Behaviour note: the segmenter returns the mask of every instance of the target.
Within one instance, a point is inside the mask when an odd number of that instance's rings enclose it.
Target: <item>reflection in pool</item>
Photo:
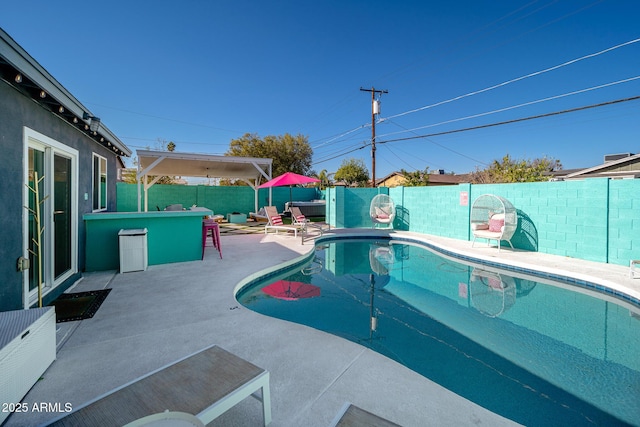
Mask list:
[[[512,420],[527,425],[619,425],[640,424],[640,308],[629,303],[572,286],[448,259],[421,246],[386,240],[333,240],[318,246],[312,259],[304,265],[249,285],[237,295],[241,304],[257,312],[317,328],[361,344],[389,357],[458,394]],[[280,289],[288,283],[308,293],[294,298],[263,290],[278,281]]]

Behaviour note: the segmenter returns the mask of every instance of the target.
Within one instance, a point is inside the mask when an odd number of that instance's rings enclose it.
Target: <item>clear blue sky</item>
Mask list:
[[[486,113],[640,76],[640,41],[592,57],[471,96],[460,97],[572,61],[640,38],[640,2],[636,0],[587,0],[343,1],[213,1],[118,0],[86,2],[21,0],[3,3],[0,25],[132,150],[158,147],[160,140],[176,142],[178,151],[223,154],[231,140],[249,132],[261,135],[306,134],[314,151],[313,169],[335,172],[344,158],[362,159],[370,170],[371,98],[361,87],[388,90],[381,98],[381,122],[377,124],[377,179],[395,170],[438,169],[460,173],[469,172],[507,154],[517,158],[552,157],[561,160],[565,168],[590,167],[601,163],[605,153],[640,152],[640,100],[525,122],[441,136],[383,143],[391,139],[437,133],[595,104],[640,95],[640,79],[491,114]]]

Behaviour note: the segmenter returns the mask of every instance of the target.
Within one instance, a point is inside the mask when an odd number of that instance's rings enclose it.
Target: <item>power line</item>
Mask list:
[[[633,77],[592,87],[579,90],[532,101],[512,106],[472,115],[428,125],[418,127],[407,130],[407,132],[413,132],[413,131],[441,125],[485,116],[507,111],[548,101],[591,91],[607,87],[640,79],[640,76]],[[405,132],[396,132],[394,133],[389,133],[381,136],[388,136]]]
[[[481,164],[485,164],[486,166],[486,163],[477,159],[471,157],[465,154],[452,149],[444,145],[432,140],[428,139],[428,142],[437,146],[443,149],[451,152],[455,154],[473,161]],[[399,127],[407,129],[402,126],[398,124],[393,121],[391,121],[391,123]],[[414,134],[416,132],[410,131]]]
[[[555,70],[581,61],[601,55],[625,46],[640,42],[640,38],[638,38],[633,40],[623,43],[617,45],[579,58],[568,61],[564,63],[535,72],[519,77],[482,89],[475,91],[433,104],[425,106],[394,115],[382,120],[386,120],[399,117],[449,103],[458,100],[495,89],[519,81]]]
[[[365,148],[371,144],[369,143],[362,143],[364,144],[360,146],[341,153],[327,158],[324,158],[314,162],[313,165],[318,164],[326,162],[341,157],[345,155]]]
[[[164,121],[178,123],[193,126],[208,128],[227,132],[234,133],[244,133],[240,131],[228,129],[209,125],[200,123],[191,122],[164,117],[145,113],[142,113],[130,110],[108,106],[89,102],[88,104],[98,106],[100,107],[137,115],[147,117]]]
[[[410,137],[400,138],[383,141],[378,141],[379,144],[431,137],[470,131],[520,122],[542,118],[595,108],[626,102],[633,101],[640,99],[640,96],[636,96],[627,98],[595,104],[569,109],[548,113],[511,120],[488,124],[459,129],[424,135],[419,135]]]
[[[452,102],[466,97],[485,92],[531,77],[552,71],[574,63],[598,56],[616,49],[639,42],[640,38],[632,40],[573,60],[510,80],[504,82],[487,88],[476,91],[434,104],[419,108],[378,120],[378,123],[415,112]],[[415,128],[407,131],[411,132],[428,127],[433,127],[444,124],[501,112],[554,99],[604,87],[637,79],[638,77],[628,79],[574,92],[569,93],[527,103],[475,115],[447,121],[431,125]],[[341,138],[354,132],[369,126],[365,124],[345,132],[332,138],[327,141],[316,146],[318,148],[327,145],[344,142]],[[320,160],[316,163],[321,163],[364,148],[362,145]],[[388,133],[382,136],[397,134],[404,132]],[[429,141],[444,148],[443,146],[432,141]],[[454,151],[455,153],[465,157],[465,155]],[[441,135],[439,133],[432,135]]]
[[[330,139],[320,144],[315,146],[314,148],[319,148],[341,138],[354,132],[370,126],[369,124],[364,124],[362,125],[350,130],[343,133],[330,138]]]

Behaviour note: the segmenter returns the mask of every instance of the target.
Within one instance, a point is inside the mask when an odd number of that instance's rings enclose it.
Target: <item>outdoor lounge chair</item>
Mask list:
[[[257,222],[268,222],[268,217],[265,211],[264,207],[260,209],[259,208],[258,212],[250,212],[249,215],[250,218]]]
[[[293,206],[289,208],[289,212],[291,213],[292,223],[298,225],[306,230],[307,226],[313,227],[317,229],[322,233],[322,225],[315,223],[310,220],[304,215],[299,207]]]
[[[137,420],[167,411],[194,414],[203,424],[207,424],[246,398],[252,396],[262,401],[264,426],[271,422],[271,414],[269,380],[269,372],[217,346],[212,346],[144,376],[110,392],[53,421],[49,426],[122,426]]]
[[[393,427],[400,427],[399,425],[379,416],[354,405],[349,402],[345,402],[343,406],[332,422],[331,426],[334,427],[359,426]]]
[[[294,237],[297,237],[297,232],[303,230],[301,226],[293,224],[291,225],[284,225],[281,217],[277,210],[274,206],[265,206],[265,210],[268,219],[268,223],[265,227],[265,234],[267,234],[269,230],[275,230],[277,235],[279,230],[290,231],[294,231]]]
[[[301,212],[301,211],[299,207],[292,206],[288,209],[291,214],[292,222],[293,224],[297,224],[303,227],[312,222]]]
[[[372,222],[372,228],[377,228],[377,224],[382,224],[387,225],[388,228],[393,228],[393,223],[396,213],[395,205],[393,199],[387,195],[383,194],[377,194],[372,200],[370,206],[370,215]]]
[[[292,224],[296,225],[300,227],[303,234],[302,240],[304,244],[304,236],[308,235],[310,227],[315,230],[319,236],[322,236],[323,232],[322,226],[311,221],[304,215],[299,207],[291,206],[289,210],[292,220]]]
[[[511,239],[517,228],[518,220],[516,208],[505,198],[491,194],[485,194],[478,197],[473,203],[471,210],[471,230],[473,235],[472,248],[477,238],[486,239],[488,246],[493,239],[497,242],[497,248],[499,253],[502,240],[507,241],[513,249]]]

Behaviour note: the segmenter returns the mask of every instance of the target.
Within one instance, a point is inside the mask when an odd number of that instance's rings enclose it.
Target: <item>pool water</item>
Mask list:
[[[256,312],[310,326],[351,340],[387,356],[456,393],[492,411],[524,425],[640,425],[640,306],[573,286],[451,259],[440,255],[423,246],[386,240],[333,240],[318,245],[312,258],[305,264],[252,283],[238,294],[238,302]]]

